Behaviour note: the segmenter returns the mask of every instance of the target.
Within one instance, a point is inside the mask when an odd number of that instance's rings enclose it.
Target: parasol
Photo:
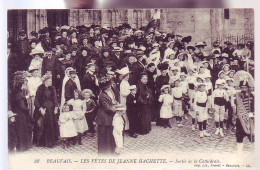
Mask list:
[[[248,82],[248,84],[250,87],[254,87],[254,79],[250,73],[243,70],[236,72],[234,76],[234,86],[239,86],[241,81]]]

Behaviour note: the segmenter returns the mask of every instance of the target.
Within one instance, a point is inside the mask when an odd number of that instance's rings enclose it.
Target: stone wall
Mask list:
[[[224,14],[224,9],[211,9],[207,8],[197,9],[189,9],[173,8],[171,9],[161,9],[160,31],[167,32],[173,32],[185,36],[191,35],[193,38],[191,43],[193,44],[199,41],[206,41],[206,43],[210,45],[217,39],[231,35],[236,36],[240,35],[253,34],[254,30],[254,13],[253,9],[229,9],[229,19],[225,19]],[[67,24],[72,26],[83,25],[89,26],[93,24],[99,24],[106,27],[114,27],[124,23],[129,23],[134,28],[138,28],[142,26],[146,26],[154,13],[154,9],[114,9],[92,10],[82,9],[84,10],[72,9],[67,11],[68,22]],[[34,30],[36,31],[48,25],[48,15],[46,10],[27,10],[27,18],[22,20],[20,15],[24,15],[24,12],[18,11],[15,18],[18,18],[17,29],[26,28],[28,33]],[[12,30],[13,25],[9,25],[7,30]],[[58,18],[60,15],[56,14]],[[59,25],[61,23],[55,23]]]

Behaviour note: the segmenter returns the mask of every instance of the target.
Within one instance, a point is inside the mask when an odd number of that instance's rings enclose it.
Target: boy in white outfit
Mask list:
[[[125,122],[125,121],[122,115],[125,114],[126,110],[126,108],[121,104],[115,106],[116,114],[114,115],[112,123],[113,127],[113,135],[115,140],[116,146],[115,152],[118,154],[120,154],[120,152],[123,147],[123,133]]]
[[[199,85],[198,83],[198,90],[195,94],[194,99],[194,109],[196,112],[198,116],[198,121],[200,133],[200,136],[202,139],[205,135],[205,137],[209,137],[211,135],[207,133],[206,129],[208,117],[207,102],[208,99],[207,92],[205,89],[206,85],[204,83],[200,83]]]
[[[227,94],[226,90],[224,90],[224,83],[223,83],[220,81],[216,81],[216,85],[217,87],[214,91],[212,95],[212,105],[214,110],[214,114],[216,126],[216,130],[215,135],[221,134],[219,135],[222,137],[224,137],[223,128],[223,124],[225,112],[225,106],[227,101],[229,101],[229,98]]]

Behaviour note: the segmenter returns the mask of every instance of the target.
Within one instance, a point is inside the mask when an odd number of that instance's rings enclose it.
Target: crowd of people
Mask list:
[[[94,25],[89,27],[79,26],[45,27],[38,32],[32,31],[29,40],[26,31],[20,30],[17,41],[8,36],[8,93],[9,147],[10,151],[23,151],[31,148],[33,144],[38,147],[54,147],[59,139],[64,148],[77,144],[82,145],[81,139],[85,134],[93,138],[97,132],[98,154],[108,154],[119,153],[123,145],[123,134],[128,135],[138,140],[138,135],[148,135],[152,130],[151,122],[155,121],[157,126],[164,128],[183,127],[183,119],[191,120],[189,125],[192,130],[202,138],[212,135],[207,130],[207,125],[214,122],[216,130],[215,135],[225,136],[224,130],[234,126],[236,115],[236,95],[240,87],[234,84],[234,76],[238,71],[243,70],[254,76],[254,42],[236,45],[226,40],[224,47],[220,47],[220,41],[215,41],[212,46],[202,42],[191,44],[192,37],[160,32],[157,24],[150,24],[137,30],[132,28],[128,23],[113,28]],[[254,89],[251,87],[249,92],[253,93]],[[171,124],[173,117],[176,123]]]

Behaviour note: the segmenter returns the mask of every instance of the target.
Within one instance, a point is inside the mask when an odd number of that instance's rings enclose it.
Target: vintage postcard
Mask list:
[[[8,67],[8,169],[76,169],[89,168],[165,168],[169,169],[184,168],[207,168],[211,169],[222,168],[255,168],[254,98],[255,57],[254,40],[254,9],[191,8],[169,8],[167,9],[102,9],[98,10],[82,9],[31,9],[17,10],[11,9],[7,11],[8,48],[7,52]]]

